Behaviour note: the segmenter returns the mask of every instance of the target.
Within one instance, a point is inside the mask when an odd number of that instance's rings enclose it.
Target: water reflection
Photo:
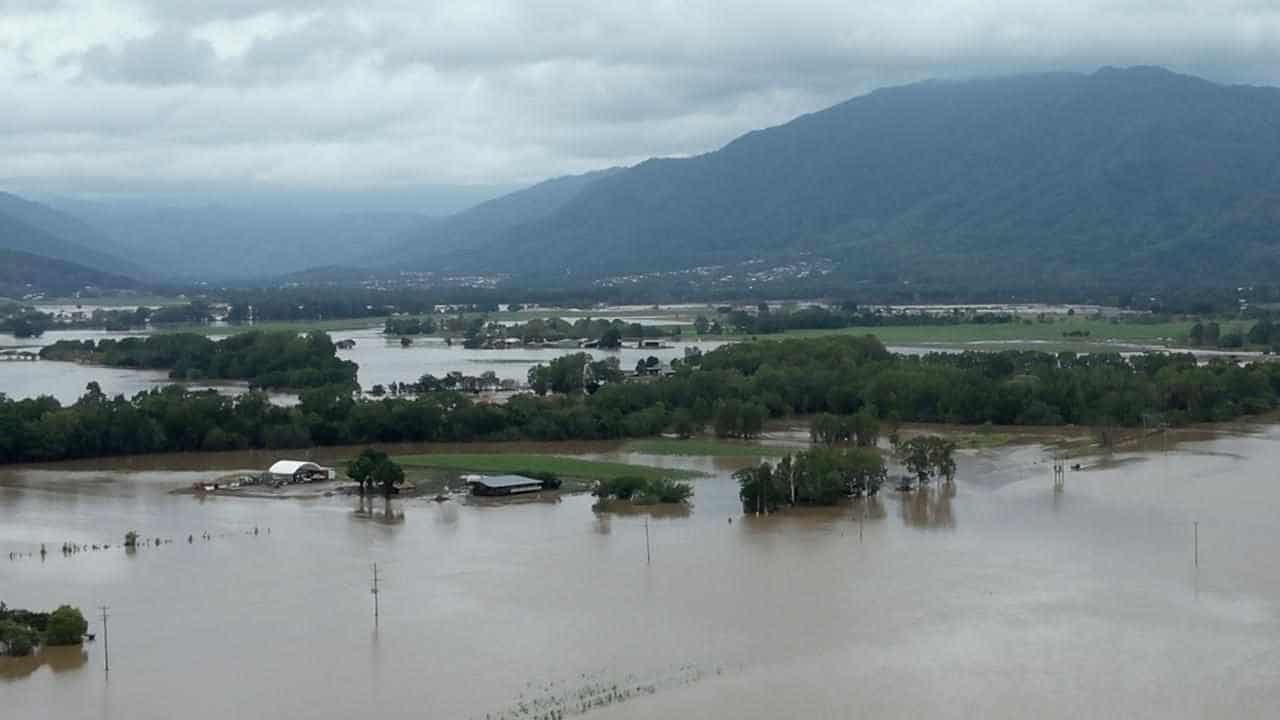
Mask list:
[[[613,514],[601,512],[596,512],[594,515],[594,521],[592,524],[592,529],[596,534],[606,536],[612,534],[612,522]]]
[[[902,520],[906,526],[925,529],[955,529],[955,521],[952,502],[956,494],[955,484],[945,483],[938,487],[922,486],[911,492],[901,494],[901,507]]]
[[[444,526],[456,526],[459,520],[460,512],[458,503],[451,502],[437,502],[438,510],[436,515],[437,523]]]
[[[609,499],[598,501],[591,506],[593,511],[598,515],[606,515],[610,514],[653,517],[658,518],[684,518],[689,517],[692,511],[690,505],[683,503],[664,503],[648,505],[643,505],[624,500]]]
[[[405,522],[405,511],[397,504],[393,504],[391,498],[367,496],[358,496],[355,509],[351,512],[354,518],[373,521],[385,525],[399,525]]]
[[[879,496],[852,499],[851,503],[855,518],[866,520],[881,520],[887,517],[887,512],[882,501]]]
[[[46,666],[55,674],[79,669],[87,663],[88,653],[80,646],[42,648],[35,654],[20,658],[0,658],[0,680],[11,681],[26,678],[41,668]]]

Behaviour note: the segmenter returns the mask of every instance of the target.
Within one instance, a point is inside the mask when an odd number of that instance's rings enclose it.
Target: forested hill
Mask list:
[[[437,257],[430,268],[468,271],[618,273],[676,269],[751,258],[827,257],[853,279],[930,280],[991,284],[1011,277],[1038,278],[1064,286],[1077,281],[1213,285],[1244,283],[1275,275],[1280,261],[1280,89],[1221,85],[1151,67],[956,82],[927,82],[878,91],[776,127],[747,134],[717,151],[692,158],[654,160],[595,179],[557,209],[493,235],[476,234],[471,250]]]
[[[123,276],[98,271],[73,262],[0,248],[0,296],[19,298],[31,292],[40,292],[69,295],[88,286],[113,289],[134,288],[138,286],[137,281]]]
[[[554,178],[486,202],[446,218],[425,220],[404,234],[398,245],[388,251],[369,253],[364,264],[373,267],[391,267],[402,269],[407,265],[426,270],[435,269],[433,258],[453,253],[461,259],[469,256],[472,249],[487,249],[509,230],[545,217],[572,201],[585,188],[618,170],[607,169],[581,175]]]
[[[45,205],[27,200],[12,194],[0,192],[0,250],[6,250],[65,261],[105,274],[134,277],[143,274],[139,265],[102,250],[107,244],[104,237],[94,229],[73,216],[57,211]],[[53,266],[48,264],[45,270],[50,270]]]

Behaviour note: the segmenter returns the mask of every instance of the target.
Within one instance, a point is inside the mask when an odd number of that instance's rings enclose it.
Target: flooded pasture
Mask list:
[[[956,487],[760,517],[742,515],[731,473],[747,459],[641,456],[606,447],[581,447],[589,456],[706,471],[688,513],[598,512],[586,494],[484,503],[338,498],[294,501],[172,495],[169,491],[236,465],[257,468],[257,457],[230,455],[218,464],[182,456],[0,470],[0,596],[12,606],[110,605],[110,676],[102,671],[102,636],[79,652],[3,665],[0,693],[16,717],[222,718],[239,716],[496,718],[805,717],[1260,717],[1280,701],[1280,523],[1275,522],[1280,427],[1260,426],[1126,454],[1067,475],[1063,492],[1053,492],[1047,452],[1035,444],[963,453]],[[174,541],[125,553],[118,544],[128,529]],[[62,543],[112,543],[111,549],[62,555]],[[370,568],[380,568],[379,619],[374,623]],[[1193,557],[1193,523],[1199,523],[1199,568]]]
[[[402,348],[398,337],[384,336],[378,327],[363,330],[331,334],[336,339],[354,339],[357,345],[349,350],[338,350],[339,357],[359,364],[359,382],[366,390],[376,384],[389,384],[393,382],[413,382],[426,373],[441,377],[452,371],[459,371],[467,375],[478,375],[491,370],[500,378],[526,383],[529,369],[538,364],[546,364],[558,357],[580,351],[576,349],[553,348],[473,349],[462,348],[460,341],[449,346],[444,338],[429,336],[416,337],[412,345]],[[719,347],[724,341],[667,342],[672,347],[645,349],[627,347],[617,350],[584,350],[598,359],[617,356],[622,370],[633,370],[638,362],[652,355],[664,362],[683,357],[685,348],[696,346],[705,351]]]
[[[500,378],[526,383],[530,367],[579,350],[547,348],[523,348],[500,350],[463,348],[459,341],[450,346],[443,338],[426,336],[417,338],[409,347],[401,347],[398,337],[386,337],[377,326],[364,329],[331,333],[332,338],[356,340],[355,348],[338,351],[338,356],[359,364],[358,381],[366,391],[376,384],[388,385],[394,382],[412,383],[428,372],[440,378],[455,370],[474,377],[491,370]],[[14,400],[49,395],[67,405],[81,396],[89,382],[96,381],[108,395],[123,394],[128,396],[172,383],[165,370],[138,370],[53,361],[21,362],[0,362],[0,392]],[[671,347],[646,349],[628,347],[613,351],[588,350],[595,358],[617,357],[623,370],[634,369],[638,361],[654,356],[665,362],[683,357],[686,347],[696,346],[706,352],[725,343],[721,341],[671,342]],[[0,349],[7,347],[36,349],[57,341],[130,337],[138,334],[95,331],[50,331],[35,342],[17,341],[10,335],[0,335]],[[214,383],[184,383],[193,389],[213,388],[226,393],[238,394],[247,391],[247,383],[225,381]],[[272,393],[273,401],[284,404],[297,401],[288,393]]]

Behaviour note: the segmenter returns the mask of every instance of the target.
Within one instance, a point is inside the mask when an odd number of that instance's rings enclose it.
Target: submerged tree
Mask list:
[[[52,646],[81,644],[88,627],[87,623],[79,609],[64,604],[50,614],[45,636],[46,644]]]
[[[895,450],[896,457],[910,473],[915,476],[919,485],[927,485],[935,476],[942,477],[948,485],[953,482],[956,469],[954,454],[956,447],[955,443],[942,437],[931,436],[917,436],[897,443]],[[900,489],[909,489],[908,485]]]
[[[738,481],[740,488],[740,496],[744,512],[771,512],[787,501],[787,489],[775,480],[772,466],[766,462],[758,466],[744,468],[734,473],[734,478]]]
[[[399,464],[391,460],[384,451],[374,448],[366,448],[354,459],[347,464],[347,474],[359,484],[360,495],[365,495],[367,484],[371,490],[374,485],[381,486],[384,495],[389,496],[396,492],[396,487],[404,483],[404,473]]]
[[[873,449],[855,447],[844,449],[820,447],[807,451],[785,456],[775,466],[765,463],[740,470],[733,475],[740,485],[740,497],[745,512],[770,512],[785,504],[831,505],[843,498],[876,495],[888,474],[880,452]]]

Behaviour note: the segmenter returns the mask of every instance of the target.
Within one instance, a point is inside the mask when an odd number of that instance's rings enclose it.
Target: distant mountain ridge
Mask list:
[[[373,267],[403,267],[407,265],[428,270],[433,259],[452,254],[465,259],[476,249],[497,241],[507,232],[524,224],[536,221],[556,211],[570,202],[586,187],[617,172],[620,168],[612,168],[579,175],[558,177],[486,202],[448,217],[425,221],[403,235],[399,242],[384,253],[371,253],[364,257],[364,264]]]
[[[108,273],[64,260],[7,249],[0,249],[0,296],[19,298],[31,292],[62,294],[69,295],[86,287],[114,289],[136,288],[140,285],[135,279]]]
[[[447,243],[422,242],[402,256],[423,269],[462,272],[610,274],[667,270],[756,258],[822,257],[836,261],[851,278],[938,279],[968,283],[996,283],[1011,277],[1067,284],[1086,281],[1232,284],[1275,277],[1280,261],[1280,89],[1223,85],[1157,68],[1139,67],[953,82],[933,81],[880,90],[772,128],[748,133],[716,151],[690,158],[653,160],[585,180],[538,211],[503,218],[492,211],[520,193],[477,206]]]
[[[44,205],[7,193],[0,192],[0,250],[8,250],[65,261],[87,269],[95,270],[109,276],[139,276],[145,274],[139,265],[105,251],[103,246],[108,244],[102,234],[77,218]]]
[[[424,216],[411,212],[336,208],[315,204],[292,205],[275,201],[241,205],[223,204],[181,205],[144,197],[125,201],[92,201],[69,198],[57,199],[58,206],[81,217],[103,231],[104,247],[137,260],[151,272],[173,281],[230,281],[276,278],[317,265],[356,264],[366,255],[380,255],[399,240],[403,232],[424,222]]]

